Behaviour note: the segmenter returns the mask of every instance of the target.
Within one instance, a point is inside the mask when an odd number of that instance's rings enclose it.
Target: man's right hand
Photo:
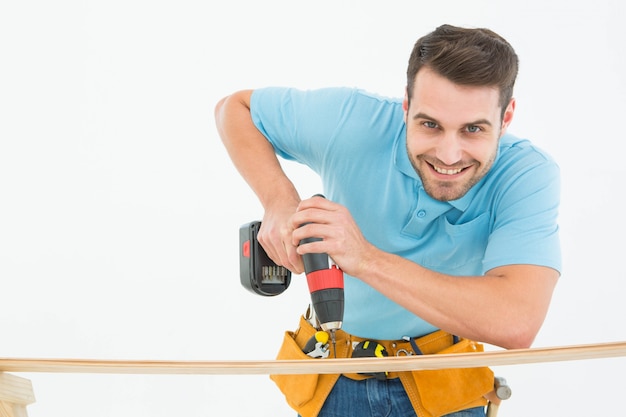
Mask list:
[[[293,245],[292,233],[293,233],[291,218],[296,211],[299,201],[294,200],[291,204],[282,204],[278,207],[270,209],[266,209],[257,238],[260,243],[270,258],[276,263],[285,267],[295,274],[300,274],[304,272],[304,266],[302,258],[296,251],[296,246]]]

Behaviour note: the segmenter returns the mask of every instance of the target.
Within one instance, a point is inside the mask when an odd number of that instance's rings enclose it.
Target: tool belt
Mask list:
[[[386,378],[400,378],[401,381],[418,417],[436,417],[469,408],[486,405],[487,401],[484,396],[493,391],[494,377],[493,372],[487,367],[473,368],[429,370],[384,373]],[[336,352],[331,352],[330,357],[348,358],[353,356],[353,348],[363,342],[377,343],[383,347],[389,356],[424,354],[441,354],[475,352],[483,351],[483,345],[466,339],[459,339],[441,330],[416,339],[389,341],[371,340],[359,338],[338,329],[336,333]],[[295,374],[293,375],[270,375],[286,398],[287,403],[303,417],[316,417],[341,374]],[[283,360],[324,360],[312,358],[303,352],[303,348],[317,330],[302,315],[299,328],[295,331],[287,331],[276,359]],[[381,375],[349,374],[342,374],[348,378],[359,380]]]

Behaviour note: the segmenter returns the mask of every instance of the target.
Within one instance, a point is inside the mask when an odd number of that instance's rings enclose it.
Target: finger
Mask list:
[[[328,225],[334,220],[334,212],[325,209],[315,208],[308,208],[297,212],[292,217],[290,223],[294,231],[302,232],[301,228],[305,226],[314,225]],[[318,228],[314,228],[312,231],[311,228],[305,228],[306,232],[310,235],[307,237],[316,237],[312,233],[318,233],[322,231]],[[323,236],[316,236],[319,237]]]
[[[257,236],[257,240],[270,259],[275,263],[279,264],[280,259],[278,255],[278,251],[275,250],[275,246],[271,238],[266,234],[260,232]]]
[[[324,253],[328,254],[327,245],[322,239],[318,241],[314,241],[310,243],[303,244],[297,247],[297,253],[301,256],[307,254],[317,254]]]
[[[292,237],[291,242],[295,247],[308,244],[308,242],[303,242],[304,239],[315,238],[323,240],[324,236],[321,232],[321,224],[317,222],[306,221],[308,222],[301,223],[301,225],[294,229],[292,233]]]
[[[302,258],[297,251],[297,247],[291,244],[285,247],[285,252],[287,256],[287,261],[285,261],[289,263],[290,267],[288,267],[293,273],[300,274],[304,272],[304,266]]]
[[[297,254],[295,246],[290,242],[291,236],[290,232],[276,233],[267,232],[263,234],[260,232],[258,236],[259,241],[265,250],[269,258],[275,263],[284,267],[297,274],[301,273],[303,270],[303,265],[300,256]]]
[[[301,201],[298,206],[297,211],[299,211],[311,208],[319,208],[329,210],[334,206],[334,203],[321,195],[316,195],[312,197]]]

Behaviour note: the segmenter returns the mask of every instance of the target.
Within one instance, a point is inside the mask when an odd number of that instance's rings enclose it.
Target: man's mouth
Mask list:
[[[432,164],[433,169],[437,172],[441,174],[448,175],[454,175],[460,173],[463,169],[464,168],[450,169],[446,169],[433,165]]]
[[[428,163],[435,172],[442,175],[453,176],[458,174],[465,170],[468,167],[458,168],[444,168],[431,163]]]

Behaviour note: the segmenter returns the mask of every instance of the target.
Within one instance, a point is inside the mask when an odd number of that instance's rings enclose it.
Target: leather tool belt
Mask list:
[[[494,377],[493,372],[487,367],[473,368],[429,370],[398,372],[384,372],[384,378],[400,378],[409,398],[418,417],[437,417],[464,409],[487,405],[487,400],[483,397],[493,391]],[[416,339],[389,341],[363,339],[340,330],[336,331],[336,358],[353,358],[354,348],[365,342],[375,343],[383,347],[388,356],[427,354],[441,354],[475,352],[483,351],[483,345],[466,339],[458,339],[448,333],[440,330]],[[341,374],[295,374],[293,375],[269,375],[285,396],[287,403],[303,417],[316,417]],[[304,346],[317,330],[302,315],[299,328],[295,331],[287,331],[276,359],[324,360],[312,358],[303,352]],[[348,378],[359,380],[375,377],[381,380],[381,375],[343,374]],[[335,352],[331,352],[329,357],[334,357]]]

